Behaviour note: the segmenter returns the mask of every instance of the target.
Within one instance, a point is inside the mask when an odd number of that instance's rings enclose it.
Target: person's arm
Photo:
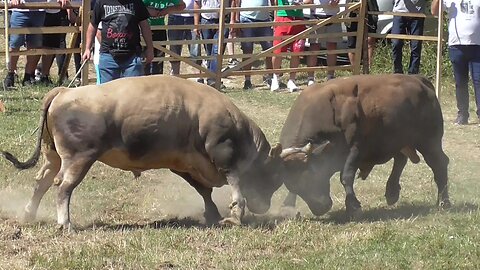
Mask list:
[[[186,4],[182,1],[181,0],[178,4],[164,8],[165,9],[158,10],[157,17],[162,17],[172,13],[176,13],[185,9],[186,8]]]
[[[87,30],[86,37],[86,46],[85,51],[82,57],[82,61],[86,61],[91,59],[91,49],[93,46],[93,41],[97,31],[97,27],[90,23]]]
[[[431,11],[432,15],[437,16],[439,15],[439,2],[441,1],[437,0],[432,0],[431,7]]]
[[[194,31],[198,34],[196,35],[200,35],[200,29],[199,31],[198,27],[200,24],[200,20],[201,14],[197,12],[198,13],[194,13]],[[194,3],[194,10],[201,10],[201,4],[200,0],[195,0]]]
[[[153,48],[152,34],[148,20],[143,20],[139,22],[139,26],[141,30],[142,35],[146,44],[145,59],[146,63],[151,63],[154,57]]]

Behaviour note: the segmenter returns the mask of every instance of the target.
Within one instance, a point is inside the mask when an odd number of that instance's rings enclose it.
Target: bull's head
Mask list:
[[[294,147],[284,149],[280,155],[284,163],[283,177],[284,183],[288,190],[300,196],[306,202],[313,214],[318,216],[324,214],[330,210],[332,206],[332,201],[330,195],[330,178],[339,168],[340,163],[331,143],[327,141],[317,145],[309,143],[303,147],[298,148]]]
[[[282,184],[281,171],[280,166],[282,166],[282,162],[280,155],[282,148],[280,144],[278,144],[269,150],[268,155],[259,156],[253,163],[250,169],[242,175],[241,187],[242,193],[245,197],[247,202],[247,206],[249,210],[255,213],[260,214],[267,212],[270,207],[271,199],[274,193]]]

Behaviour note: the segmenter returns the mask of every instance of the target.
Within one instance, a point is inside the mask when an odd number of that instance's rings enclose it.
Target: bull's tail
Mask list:
[[[46,121],[48,110],[52,101],[58,94],[63,88],[58,87],[54,89],[47,93],[43,100],[43,104],[42,113],[39,123],[37,136],[37,140],[34,153],[27,161],[23,162],[19,161],[14,155],[10,153],[5,151],[1,151],[0,153],[8,160],[17,168],[22,170],[31,168],[35,166],[38,161],[40,157],[42,140],[44,129],[46,125]]]

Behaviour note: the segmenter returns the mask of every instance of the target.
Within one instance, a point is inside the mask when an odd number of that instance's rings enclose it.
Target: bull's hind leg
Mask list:
[[[432,140],[426,145],[422,146],[418,149],[423,156],[428,166],[432,169],[434,176],[434,180],[437,186],[438,190],[437,205],[442,208],[447,208],[451,206],[449,198],[448,189],[448,167],[449,159],[447,155],[443,152],[441,145],[441,140]]]
[[[385,194],[385,197],[388,205],[393,205],[398,201],[401,188],[400,183],[400,177],[407,162],[407,158],[403,153],[399,153],[394,156],[394,162],[392,170],[387,182]]]
[[[68,158],[62,158],[62,165],[58,177],[60,180],[57,198],[57,221],[61,228],[71,230],[70,215],[70,201],[73,190],[83,179],[90,168],[95,161],[97,156],[96,153],[83,152],[81,153],[77,153]]]
[[[359,155],[359,151],[357,147],[353,146],[350,150],[348,155],[343,169],[340,176],[341,178],[341,182],[344,187],[346,194],[346,198],[345,202],[347,215],[351,218],[353,218],[361,214],[361,205],[356,196],[353,187],[356,172],[359,167],[358,163]]]
[[[205,187],[198,182],[193,179],[190,174],[171,170],[174,173],[178,175],[188,182],[191,186],[195,188],[197,192],[201,195],[204,201],[205,209],[204,216],[205,220],[208,225],[217,224],[221,220],[221,216],[216,205],[213,201],[211,196],[213,189]]]
[[[33,195],[28,203],[25,208],[24,217],[26,221],[30,221],[35,219],[39,205],[45,193],[46,193],[53,183],[54,176],[57,174],[60,168],[60,158],[54,150],[48,149],[44,154],[44,164],[38,172],[36,178],[37,181],[35,186]]]

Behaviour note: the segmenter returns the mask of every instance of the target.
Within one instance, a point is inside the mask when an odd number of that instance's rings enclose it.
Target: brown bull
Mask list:
[[[92,165],[97,160],[113,167],[131,171],[136,175],[145,170],[167,168],[184,179],[198,191],[205,203],[205,218],[208,224],[218,222],[221,217],[211,197],[212,188],[230,184],[232,191],[231,217],[222,221],[238,224],[244,214],[245,203],[252,212],[264,214],[269,208],[272,195],[282,184],[277,172],[277,165],[281,163],[279,156],[282,147],[271,148],[260,128],[237,108],[228,98],[211,87],[171,76],[151,76],[121,79],[98,86],[86,86],[73,89],[55,88],[45,96],[36,150],[30,160],[22,162],[7,152],[2,152],[17,168],[26,169],[34,166],[38,160],[43,142],[44,163],[38,173],[34,194],[25,209],[27,218],[34,218],[42,197],[52,184],[59,185],[57,203],[58,224],[70,228],[69,205],[71,193],[82,180]]]
[[[400,187],[399,179],[408,158],[415,163],[419,162],[417,150],[422,154],[426,162],[433,172],[438,189],[438,205],[449,206],[447,168],[449,160],[442,149],[443,121],[441,109],[435,94],[433,85],[424,77],[407,75],[362,75],[332,80],[322,84],[312,85],[300,94],[291,109],[283,128],[280,141],[284,149],[281,154],[285,167],[284,182],[290,192],[283,204],[294,207],[297,194],[304,199],[313,213],[318,216],[326,213],[332,206],[330,195],[330,178],[335,172],[340,171],[341,181],[346,192],[346,209],[349,216],[360,213],[361,206],[354,192],[353,185],[356,172],[359,171],[359,177],[365,179],[376,164],[382,164],[394,158],[393,168],[387,183],[385,197],[389,205],[396,203],[399,197]]]

